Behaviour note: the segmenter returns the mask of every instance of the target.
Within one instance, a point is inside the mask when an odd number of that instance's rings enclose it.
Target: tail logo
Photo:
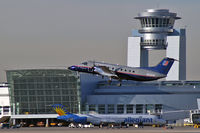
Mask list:
[[[68,113],[64,110],[66,109],[62,109],[64,108],[57,106],[59,107],[54,108],[54,109],[57,113],[59,116],[66,115]]]
[[[163,61],[162,65],[165,66],[167,66],[169,62],[170,61],[165,61],[167,60]]]

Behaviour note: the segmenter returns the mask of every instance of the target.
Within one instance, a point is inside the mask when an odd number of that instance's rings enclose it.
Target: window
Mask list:
[[[155,27],[155,20],[156,19],[152,18],[152,27]]]
[[[53,101],[53,97],[51,96],[47,96],[46,99],[46,101],[50,102],[48,101]]]
[[[127,114],[133,113],[133,105],[131,104],[127,104],[126,107]]]
[[[101,114],[105,114],[105,105],[103,104],[99,104],[98,107],[98,113]]]
[[[44,101],[44,96],[40,96],[38,97],[37,98],[38,102]]]
[[[146,105],[145,106],[145,113],[149,113],[154,111],[154,105],[152,104],[148,104]]]
[[[29,102],[35,102],[36,101],[36,97],[34,96],[30,96],[29,98]]]
[[[159,27],[158,22],[159,19],[157,17],[156,19],[155,22],[156,20],[156,25],[154,26]]]
[[[157,113],[161,113],[162,111],[162,107],[163,109],[162,104],[156,104],[155,107],[155,112]]]
[[[137,115],[139,112],[140,114],[143,113],[143,105],[141,104],[137,104],[136,107],[136,111]]]
[[[144,20],[144,26],[147,27],[146,24],[147,26],[147,21],[145,17]]]
[[[113,114],[114,112],[114,104],[108,104],[108,114]]]
[[[123,114],[124,112],[124,105],[123,104],[119,104],[118,106],[117,104],[117,114]]]
[[[10,108],[9,106],[4,106],[3,108],[3,112],[9,112]]]
[[[166,27],[168,27],[169,23],[169,19],[166,19]]]
[[[40,95],[44,95],[44,91],[42,90],[37,90],[37,94]]]
[[[30,90],[29,93],[29,95],[35,95],[35,90]]]
[[[162,27],[162,20],[164,19],[159,19],[158,22],[159,26],[158,24],[158,27]]]
[[[84,65],[85,65],[89,64],[86,62],[81,63]]]
[[[96,106],[94,105],[89,105],[89,111],[96,111]]]
[[[164,17],[163,22],[163,27],[166,27],[166,19]]]
[[[0,116],[2,113],[2,106],[0,106]]]

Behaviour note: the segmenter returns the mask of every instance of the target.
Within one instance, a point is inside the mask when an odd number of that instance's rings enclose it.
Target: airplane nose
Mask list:
[[[67,68],[69,69],[70,70],[71,70],[71,66]]]
[[[67,68],[70,70],[75,70],[76,67],[75,66],[71,66]]]

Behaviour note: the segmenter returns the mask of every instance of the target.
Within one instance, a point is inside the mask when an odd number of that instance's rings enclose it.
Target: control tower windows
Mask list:
[[[168,27],[173,25],[174,21],[174,19],[164,18],[144,18],[140,19],[140,20],[142,28],[145,27]]]
[[[155,25],[155,27],[158,27],[159,25],[158,26],[159,20],[158,18],[154,19],[156,20]]]
[[[155,20],[156,19],[152,18],[152,27],[155,27]]]
[[[147,18],[143,18],[144,22],[144,27],[146,27],[147,23]]]

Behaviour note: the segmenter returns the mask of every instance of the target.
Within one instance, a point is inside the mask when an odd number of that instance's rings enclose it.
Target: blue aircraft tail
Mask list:
[[[175,60],[176,59],[165,57],[167,58],[165,58],[156,66],[151,68],[152,70],[158,72],[162,74],[167,75]]]
[[[61,116],[70,114],[71,113],[67,111],[66,107],[61,104],[54,104],[52,105],[51,105],[58,115]]]

